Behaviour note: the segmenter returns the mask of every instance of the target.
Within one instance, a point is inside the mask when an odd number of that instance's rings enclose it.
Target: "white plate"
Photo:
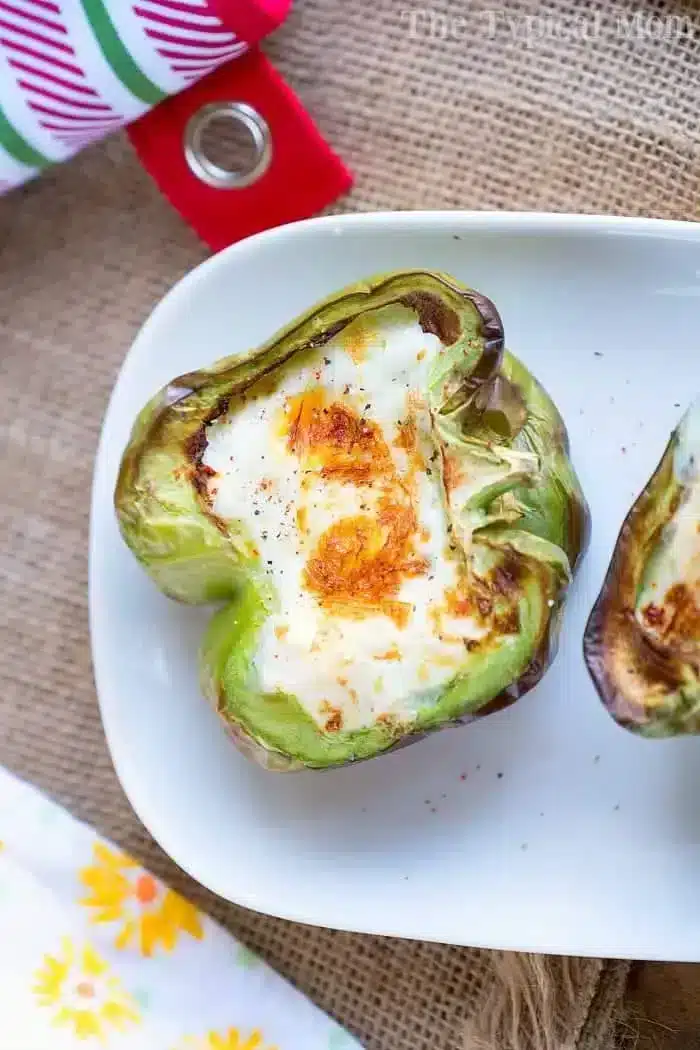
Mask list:
[[[167,295],[140,332],[124,364],[106,416],[94,478],[90,556],[90,613],[95,671],[105,729],[119,777],[139,817],[174,860],[216,894],[254,909],[312,924],[470,945],[626,957],[700,961],[700,739],[646,742],[617,727],[603,710],[584,670],[580,644],[585,620],[599,588],[623,515],[651,474],[682,409],[700,387],[700,225],[637,219],[451,212],[360,215],[324,218],[277,229],[232,247],[199,267]],[[593,514],[592,542],[567,610],[560,655],[538,688],[512,708],[475,725],[442,732],[402,751],[348,769],[281,776],[259,770],[238,754],[197,690],[195,653],[208,612],[180,607],[161,596],[122,544],[112,512],[112,485],[133,418],[148,396],[177,374],[257,344],[320,297],[373,272],[409,266],[444,269],[493,298],[503,316],[508,346],[540,377],[557,402],[569,427],[573,456]]]

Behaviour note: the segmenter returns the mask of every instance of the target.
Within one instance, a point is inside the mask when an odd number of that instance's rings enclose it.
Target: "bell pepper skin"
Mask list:
[[[160,590],[175,600],[191,604],[220,603],[201,642],[200,669],[202,691],[221,716],[238,748],[270,770],[325,769],[369,758],[409,744],[436,730],[470,721],[510,704],[537,684],[555,656],[566,594],[589,540],[589,511],[570,460],[566,427],[553,401],[520,361],[505,349],[503,323],[492,301],[439,271],[408,270],[375,276],[332,295],[290,323],[258,349],[179,377],[154,396],[139,414],[123,456],[115,493],[115,512],[124,541]],[[215,496],[219,480],[205,459],[217,426],[235,426],[246,402],[282,404],[284,384],[307,374],[317,401],[321,389],[347,415],[351,412],[349,388],[317,378],[347,350],[349,334],[368,324],[377,335],[370,354],[391,370],[391,343],[398,326],[433,347],[410,394],[422,405],[417,439],[427,451],[419,474],[439,507],[450,548],[444,553],[462,588],[454,615],[478,619],[478,636],[459,643],[460,663],[430,692],[413,682],[405,702],[362,721],[350,710],[335,711],[323,722],[298,693],[263,686],[262,639],[280,608],[279,578],[267,567],[252,510],[242,497],[235,514],[221,512]],[[398,582],[387,601],[367,605],[367,580],[359,573],[361,596],[328,604],[334,626],[367,617],[380,628],[402,603]],[[363,414],[357,423],[358,442],[372,437],[391,459],[395,445]],[[428,559],[409,559],[410,573],[426,582],[444,555],[434,550]],[[318,429],[327,409],[313,408],[311,394],[299,413]],[[383,567],[379,583],[392,577],[384,548],[366,565]],[[318,567],[323,536],[306,577],[327,581]],[[322,486],[324,466],[306,470]],[[380,546],[392,528],[381,517]],[[368,471],[379,453],[360,464]],[[407,473],[399,486],[408,492]],[[358,701],[375,711],[366,696]],[[294,443],[288,434],[284,455]],[[397,381],[389,370],[385,384]]]
[[[619,725],[648,738],[700,733],[700,397],[688,409],[671,436],[654,473],[629,512],[621,528],[603,585],[589,618],[584,637],[584,657],[595,686],[607,710]]]

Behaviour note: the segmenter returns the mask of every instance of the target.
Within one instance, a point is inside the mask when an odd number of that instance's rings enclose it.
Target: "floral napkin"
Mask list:
[[[34,789],[0,768],[0,1049],[5,1050],[74,1050],[93,1046],[129,1050],[361,1050],[357,1042],[227,932],[113,846]]]

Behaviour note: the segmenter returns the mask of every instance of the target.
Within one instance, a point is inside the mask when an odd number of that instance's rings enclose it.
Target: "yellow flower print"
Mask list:
[[[201,1037],[187,1038],[178,1050],[277,1050],[277,1048],[265,1044],[261,1032],[255,1029],[246,1036],[242,1035],[238,1029],[232,1027],[225,1031],[218,1032],[211,1031]]]
[[[77,947],[70,938],[63,938],[61,952],[54,956],[45,954],[42,967],[35,972],[36,983],[33,989],[39,1005],[54,1009],[53,1023],[71,1027],[78,1038],[84,1039],[95,1038],[103,1042],[110,1028],[122,1031],[130,1024],[140,1022],[140,1016],[134,1002],[124,989],[120,981],[110,973],[109,966],[89,944]]]
[[[175,947],[179,933],[183,932],[198,940],[202,940],[203,932],[200,916],[196,908],[173,891],[165,887],[127,855],[110,849],[100,842],[94,845],[93,864],[82,869],[79,874],[80,881],[90,892],[80,903],[95,910],[90,919],[96,923],[120,922],[121,926],[115,940],[115,946],[122,950],[134,943],[145,957],[151,956],[158,945],[169,952]]]

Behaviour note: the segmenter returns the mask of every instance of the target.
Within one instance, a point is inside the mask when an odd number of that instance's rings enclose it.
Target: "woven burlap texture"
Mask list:
[[[0,760],[133,852],[217,917],[362,1038],[369,1050],[453,1050],[461,1045],[463,1022],[474,1013],[492,973],[489,953],[303,928],[227,906],[187,881],[148,839],[122,794],[105,748],[92,681],[86,615],[88,505],[92,462],[107,397],[130,340],[159,297],[206,252],[141,171],[123,138],[95,148],[0,202],[0,522],[1,627]],[[435,4],[430,10],[388,0],[298,0],[294,14],[266,48],[317,119],[323,131],[357,174],[356,188],[335,210],[430,207],[572,210],[694,218],[697,212],[699,8],[667,3],[620,6],[569,3]],[[595,1050],[611,1046],[610,1019],[622,993],[625,966],[592,960],[577,966],[577,993],[551,1046]]]

